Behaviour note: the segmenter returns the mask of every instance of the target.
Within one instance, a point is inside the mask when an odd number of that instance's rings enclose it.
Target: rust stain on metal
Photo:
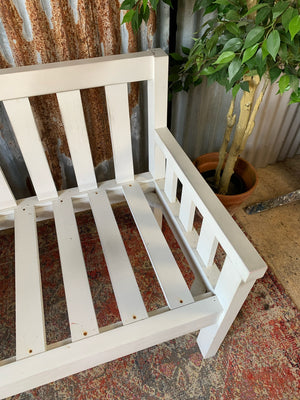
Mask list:
[[[7,36],[16,66],[31,65],[40,62],[44,63],[93,57],[120,53],[121,44],[119,0],[95,0],[91,2],[79,0],[77,5],[78,21],[74,21],[74,14],[69,1],[53,0],[48,0],[51,7],[51,21],[49,21],[40,0],[26,0],[25,4],[31,25],[32,41],[27,41],[23,34],[23,21],[12,0],[8,0],[0,3],[0,14]],[[59,163],[59,154],[70,155],[56,98],[53,94],[30,99],[31,104],[52,173],[58,189],[62,188],[63,181]],[[94,163],[96,165],[112,157],[112,152],[104,91],[103,88],[82,91],[82,100]],[[130,95],[130,103],[131,109],[137,103],[138,95],[137,85],[133,85]],[[10,67],[0,53],[0,68]],[[137,40],[132,38],[131,51],[137,51]]]

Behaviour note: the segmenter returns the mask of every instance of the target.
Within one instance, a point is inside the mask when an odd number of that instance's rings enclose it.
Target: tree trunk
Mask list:
[[[247,129],[251,114],[251,109],[253,101],[254,95],[260,80],[258,76],[252,77],[245,77],[244,81],[245,80],[249,81],[249,92],[245,91],[242,97],[240,104],[240,114],[233,141],[228,156],[221,179],[219,194],[227,194],[231,177],[234,172],[234,167],[237,159],[241,152],[241,147],[244,142],[244,138]],[[253,124],[252,130],[254,126],[254,121],[251,117]]]

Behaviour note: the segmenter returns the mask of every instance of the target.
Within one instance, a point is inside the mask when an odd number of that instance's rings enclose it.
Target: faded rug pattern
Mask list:
[[[216,356],[207,360],[203,360],[196,343],[197,332],[150,348],[13,397],[11,399],[87,400],[91,399],[110,400],[152,400],[156,399],[177,400],[232,400],[236,399],[251,400],[296,400],[300,398],[300,314],[272,273],[268,271],[255,285]],[[54,224],[52,220],[38,225],[47,342],[49,344],[70,337],[67,313]],[[93,218],[89,211],[76,216],[99,326],[100,327],[120,321],[108,274]],[[149,312],[166,304],[140,237],[127,207],[120,206],[113,209],[147,309]],[[15,351],[14,270],[14,235],[13,230],[0,233],[0,359],[13,356]],[[177,243],[165,222],[162,229],[189,286],[192,282],[193,276]],[[221,248],[217,258],[222,259]]]

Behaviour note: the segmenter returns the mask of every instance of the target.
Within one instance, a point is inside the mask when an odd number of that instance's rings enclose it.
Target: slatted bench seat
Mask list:
[[[9,69],[0,71],[0,98],[3,102],[32,181],[37,196],[16,201],[4,175],[0,169],[0,220],[1,230],[13,226],[15,234],[15,296],[16,318],[16,353],[14,357],[0,362],[0,397],[4,398],[112,360],[199,329],[198,344],[204,358],[215,354],[255,281],[264,275],[266,265],[212,192],[166,127],[167,107],[168,57],[161,49],[140,53]],[[71,335],[68,340],[47,346],[45,337],[45,324],[37,231],[37,221],[54,218]],[[56,93],[77,181],[77,187],[57,192],[39,135],[28,97]],[[75,214],[85,209],[91,209],[99,236],[121,320],[116,326],[99,329],[88,279]],[[142,239],[166,302],[167,306],[153,313],[147,312],[112,209],[112,203],[126,201]],[[115,175],[113,180],[97,182],[82,108],[80,89],[104,86],[108,111]],[[148,151],[149,171],[134,175],[127,85],[131,82],[147,82]],[[190,290],[161,231],[161,212],[169,224],[195,276],[195,282]],[[214,258],[218,245],[222,246],[226,255],[222,270],[215,265]],[[200,234],[194,226],[195,214],[201,214],[202,220]],[[181,186],[181,196],[176,195]]]

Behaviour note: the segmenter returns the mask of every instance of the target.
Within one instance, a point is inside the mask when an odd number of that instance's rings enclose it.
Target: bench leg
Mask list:
[[[229,262],[225,262],[215,289],[216,294],[223,308],[223,313],[221,314],[217,323],[211,326],[201,329],[197,339],[197,343],[204,358],[208,358],[215,355],[237,315],[255,282],[254,280],[246,283],[242,282],[240,278],[235,270],[233,265]]]

